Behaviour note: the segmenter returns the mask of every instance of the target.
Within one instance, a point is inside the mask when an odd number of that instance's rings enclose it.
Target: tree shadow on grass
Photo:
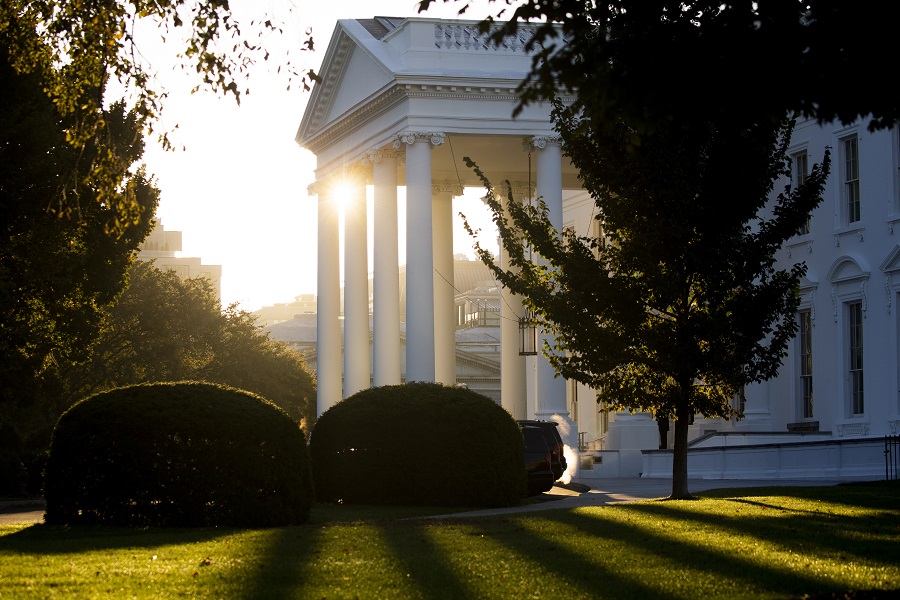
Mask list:
[[[404,522],[382,523],[379,530],[399,563],[399,573],[408,577],[407,583],[416,589],[419,593],[417,597],[432,599],[448,598],[452,599],[473,597],[470,590],[461,580],[459,576],[452,568],[444,551],[435,545],[426,532],[427,527],[441,526],[433,522],[403,521]]]
[[[847,560],[879,564],[890,567],[900,564],[900,539],[897,535],[898,509],[887,510],[882,506],[872,509],[879,512],[856,517],[824,511],[796,512],[774,504],[758,503],[744,498],[726,499],[738,506],[772,512],[770,516],[737,514],[730,516],[695,511],[686,506],[668,503],[642,503],[623,506],[622,510],[669,519],[689,520],[699,526],[760,539],[776,541],[780,548],[800,554],[833,555]]]
[[[276,600],[296,597],[297,590],[301,588],[305,580],[315,578],[316,574],[310,567],[311,560],[318,547],[321,535],[321,526],[294,526],[271,530],[271,542],[265,552],[259,556],[250,580],[243,585],[248,591],[245,597],[249,600]]]
[[[231,534],[239,530],[228,528],[135,528],[104,526],[68,526],[36,524],[7,535],[0,536],[0,552],[6,550],[23,553],[50,554],[61,554],[125,548],[154,548],[162,546],[212,541]]]
[[[653,580],[655,567],[690,572],[692,577],[712,581],[730,582],[740,589],[755,589],[788,596],[798,596],[811,591],[830,591],[818,578],[772,565],[766,565],[715,549],[657,534],[643,527],[629,525],[618,518],[605,518],[602,508],[589,511],[551,511],[541,514],[540,518],[552,524],[553,534],[539,541],[523,522],[524,529],[511,536],[498,536],[497,540],[506,545],[511,552],[546,562],[550,559],[558,563],[560,569],[567,569],[585,578],[583,589],[602,589],[602,597],[617,598],[669,598],[696,597],[696,592],[666,592],[643,582]],[[583,552],[575,553],[569,548],[574,535],[581,536],[581,543],[586,548],[590,546],[597,548],[597,560],[585,560]],[[643,557],[648,561],[629,570],[625,560]],[[664,503],[652,507],[661,515],[666,512]],[[612,548],[624,548],[622,554],[613,554]],[[490,528],[484,528],[485,535],[491,535]]]
[[[881,509],[892,510],[900,505],[900,481],[874,481],[866,482],[845,483],[834,486],[806,486],[739,488],[726,488],[706,490],[695,495],[704,498],[738,498],[767,497],[789,497],[811,501],[824,501],[856,508]]]

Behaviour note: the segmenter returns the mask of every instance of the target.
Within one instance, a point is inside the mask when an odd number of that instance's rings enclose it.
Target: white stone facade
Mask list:
[[[593,201],[584,193],[550,123],[548,106],[532,105],[513,118],[517,86],[531,65],[522,48],[528,29],[499,47],[484,43],[470,21],[377,18],[339,21],[297,136],[298,143],[316,153],[319,232],[318,349],[319,412],[369,383],[369,364],[374,364],[374,385],[399,381],[401,361],[408,379],[455,383],[452,326],[457,321],[452,290],[441,283],[452,280],[452,245],[447,243],[453,197],[481,184],[461,158],[471,156],[493,182],[510,181],[523,197],[543,197],[556,227],[573,227],[579,235],[597,235]],[[792,238],[779,253],[778,263],[783,269],[804,260],[809,268],[801,289],[803,333],[793,342],[778,378],[746,389],[742,420],[695,419],[690,435],[708,458],[714,449],[740,445],[747,461],[771,461],[747,472],[771,474],[772,456],[790,456],[792,476],[821,474],[823,456],[842,456],[841,440],[875,439],[900,429],[900,230],[900,142],[897,130],[869,133],[865,121],[848,126],[800,122],[789,147],[798,174],[821,160],[826,145],[833,149],[833,164],[823,203],[812,216],[808,230]],[[582,476],[666,476],[666,453],[659,450],[659,429],[650,414],[606,413],[589,388],[554,377],[545,357],[525,358],[518,355],[518,319],[523,313],[521,300],[501,290],[501,404],[518,418],[560,418],[572,427],[568,442],[596,460],[582,460]],[[337,211],[329,196],[336,181],[349,182],[357,191],[345,219],[343,335],[338,321],[341,309]],[[375,188],[373,346],[369,346],[364,185]],[[725,459],[691,459],[692,468],[703,476],[729,476],[742,470]],[[397,264],[406,262],[405,348],[401,350]],[[396,187],[407,186],[407,221],[397,223]],[[749,446],[784,447],[789,454],[747,454]],[[400,226],[406,230],[407,257],[397,256],[395,243]],[[876,443],[849,448],[853,465]],[[778,442],[750,436],[750,432],[773,432]],[[875,458],[857,473],[874,472]]]

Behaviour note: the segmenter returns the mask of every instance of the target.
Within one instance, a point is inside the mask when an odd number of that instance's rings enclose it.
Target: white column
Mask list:
[[[361,178],[352,182],[352,193],[345,205],[344,228],[344,397],[348,397],[359,391],[370,387],[369,330],[367,240],[367,230],[365,182]]]
[[[368,153],[367,160],[373,164],[374,208],[373,222],[374,228],[373,324],[374,349],[373,356],[374,386],[399,384],[401,380],[399,306],[400,308],[398,253],[397,172],[398,157],[403,156],[395,150],[381,150]]]
[[[536,193],[548,207],[548,215],[552,225],[560,232],[563,228],[562,197],[562,160],[561,143],[560,138],[536,136],[530,139],[536,155]],[[549,419],[553,414],[568,418],[566,399],[565,379],[555,376],[555,372],[546,357],[542,353],[537,356],[537,392],[535,412],[538,419]],[[549,341],[552,348],[554,339],[551,333],[540,329],[538,343],[539,347],[543,349],[545,341]]]
[[[501,291],[501,405],[517,419],[525,419],[529,416],[527,412],[528,396],[526,381],[526,369],[528,362],[528,357],[519,354],[521,343],[519,324],[520,317],[524,316],[525,310],[521,297],[511,293],[505,286]],[[513,195],[517,201],[522,202],[526,196],[530,197],[534,190],[517,183],[513,188]],[[510,268],[509,253],[500,243],[500,267],[505,270]],[[509,201],[505,197],[500,200],[505,204]],[[506,217],[510,218],[507,210]]]
[[[341,399],[341,337],[339,317],[340,313],[340,276],[338,207],[327,186],[320,184],[314,187],[318,194],[317,229],[317,417]]]
[[[399,136],[398,145],[406,144],[407,226],[406,319],[406,380],[434,382],[435,378],[433,241],[432,236],[432,205],[431,146],[443,143],[443,134],[437,133],[407,132]]]
[[[458,185],[445,184],[432,186],[433,202],[433,217],[432,221],[433,241],[434,283],[435,380],[446,385],[456,384],[455,323],[455,297],[453,251],[452,199],[454,195],[461,195],[462,191]]]
[[[527,357],[519,354],[520,343],[519,319],[524,313],[524,308],[521,297],[510,292],[507,288],[502,287],[501,292],[501,405],[517,419],[527,419],[527,412],[526,365]],[[501,245],[500,252],[501,269],[509,269],[509,254]]]

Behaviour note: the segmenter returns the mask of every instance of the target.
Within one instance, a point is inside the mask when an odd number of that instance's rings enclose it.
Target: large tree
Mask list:
[[[303,365],[297,353],[263,333],[251,314],[234,306],[221,310],[218,297],[206,278],[181,279],[174,272],[157,268],[150,262],[136,262],[130,271],[128,287],[102,321],[102,331],[87,361],[64,366],[62,373],[68,399],[74,401],[91,393],[131,384],[156,381],[197,380],[229,385],[260,394],[284,409],[296,422],[307,430],[311,429],[315,414],[315,380]]]
[[[695,412],[708,417],[733,416],[733,400],[744,385],[773,377],[778,371],[788,342],[796,332],[797,285],[806,268],[800,264],[786,271],[774,268],[775,251],[799,228],[819,201],[829,167],[828,152],[822,166],[816,165],[803,185],[779,192],[774,203],[766,203],[776,181],[787,173],[786,148],[792,128],[790,122],[713,122],[690,129],[663,127],[642,135],[638,148],[631,145],[633,131],[620,122],[600,128],[568,114],[559,106],[556,119],[565,146],[595,202],[603,236],[585,237],[554,231],[543,206],[528,206],[508,193],[497,196],[488,183],[488,200],[504,247],[510,255],[508,270],[499,269],[485,249],[477,250],[504,286],[523,297],[542,323],[556,334],[556,346],[544,349],[556,371],[563,376],[592,386],[607,409],[650,411],[659,419],[675,419],[672,498],[690,498],[687,480],[687,430]],[[544,260],[532,261],[532,249]]]
[[[101,112],[107,134],[78,150],[66,142],[68,119],[60,116],[34,74],[20,74],[10,67],[5,49],[0,49],[0,101],[4,108],[0,117],[0,307],[0,412],[5,400],[17,405],[33,399],[45,368],[57,360],[75,360],[84,357],[96,334],[103,310],[121,292],[127,271],[142,240],[149,233],[159,194],[138,164],[144,148],[136,115],[117,104]],[[97,190],[86,166],[93,156],[114,153],[124,160],[114,176],[120,193],[100,202],[83,202],[78,213],[60,214],[51,209],[57,197],[93,197]],[[134,205],[131,226],[118,235],[109,235],[108,226],[118,213],[118,202],[124,201],[126,189]]]
[[[158,195],[140,164],[144,135],[153,132],[167,96],[155,77],[157,66],[148,61],[148,50],[160,46],[180,58],[182,66],[196,73],[197,86],[241,99],[251,67],[270,58],[265,43],[268,34],[282,32],[275,16],[240,23],[227,0],[0,0],[0,91],[4,113],[0,117],[0,281],[0,420],[9,420],[8,408],[42,396],[41,386],[55,380],[46,367],[84,357],[96,332],[102,310],[121,292],[133,252],[148,232]],[[312,73],[301,74],[278,56],[278,70],[308,86]],[[302,49],[312,49],[312,40],[308,37]],[[167,131],[158,131],[167,145]]]

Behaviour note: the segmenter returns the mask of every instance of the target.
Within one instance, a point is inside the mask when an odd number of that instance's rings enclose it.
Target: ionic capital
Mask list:
[[[562,138],[558,136],[531,136],[523,138],[523,151],[530,152],[536,149],[544,149],[551,145],[561,146],[562,142]]]
[[[383,162],[386,159],[395,159],[402,164],[405,162],[405,152],[396,149],[378,148],[380,149],[369,150],[365,152],[360,160],[361,164],[366,167]]]
[[[432,146],[437,146],[442,145],[445,141],[445,134],[442,132],[426,132],[421,131],[417,132],[403,132],[398,135],[396,140],[393,145],[394,148],[400,148],[404,145],[410,145],[419,142],[430,142]]]
[[[510,181],[510,187],[515,197],[520,199],[525,198],[533,198],[536,193],[535,182]]]
[[[449,193],[453,196],[461,196],[463,193],[463,188],[460,184],[447,181],[440,183],[432,183],[432,195],[436,195],[442,193]]]

